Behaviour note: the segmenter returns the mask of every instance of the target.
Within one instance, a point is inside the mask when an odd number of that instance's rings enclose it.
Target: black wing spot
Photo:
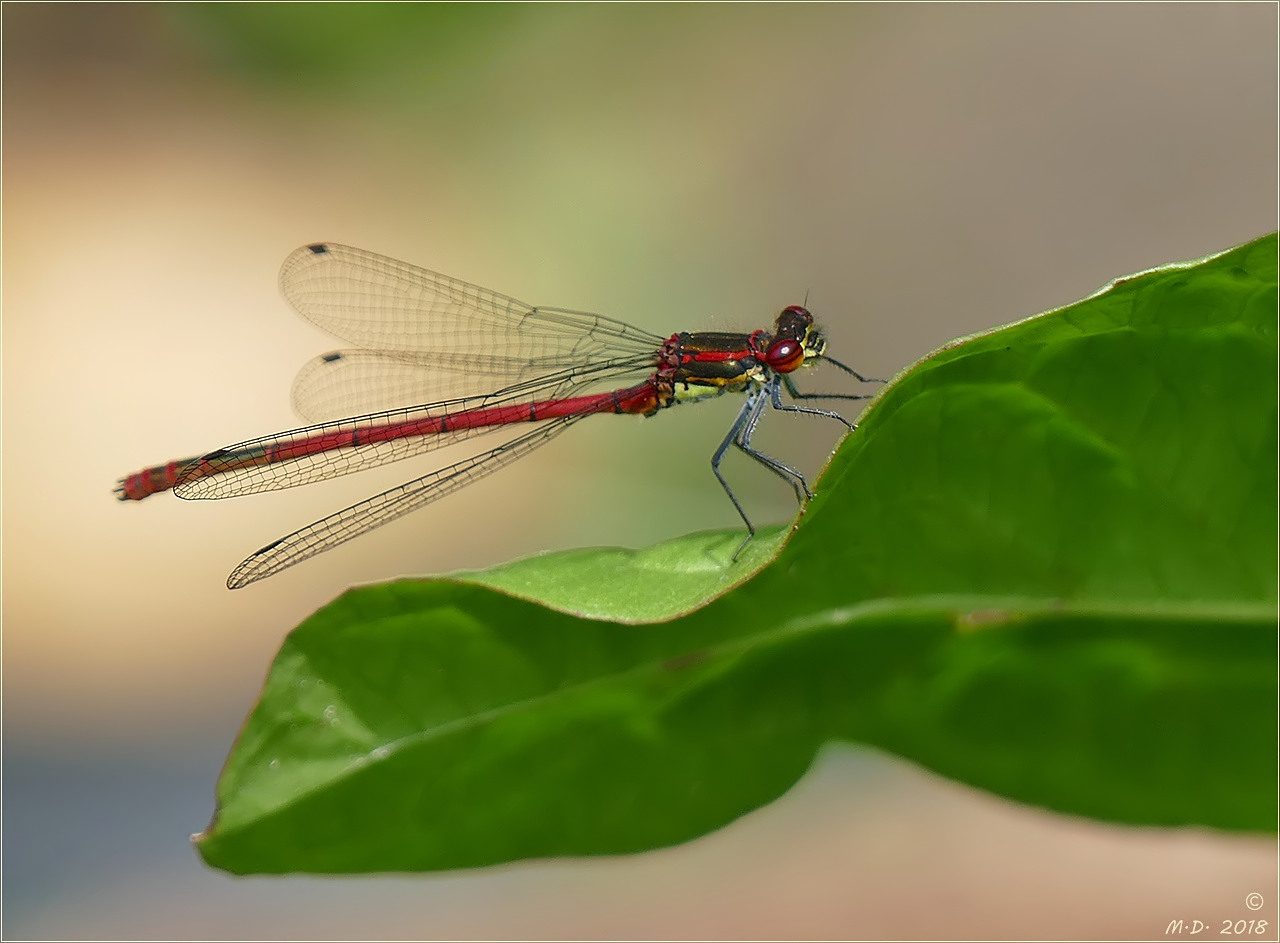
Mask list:
[[[309,245],[306,247],[315,255],[327,254],[329,251],[327,244],[318,243]]]
[[[332,352],[322,355],[321,359],[323,362],[332,363],[343,359],[343,354],[340,352]]]

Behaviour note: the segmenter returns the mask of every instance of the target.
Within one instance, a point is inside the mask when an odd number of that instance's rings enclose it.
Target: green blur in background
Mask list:
[[[299,83],[321,88],[341,84],[346,76],[410,71],[442,78],[476,58],[485,44],[517,29],[532,16],[560,16],[553,8],[539,8],[512,4],[417,4],[383,3],[351,4],[300,3],[244,5],[205,4],[173,5],[165,11],[209,58],[245,75],[248,80],[265,85]]]

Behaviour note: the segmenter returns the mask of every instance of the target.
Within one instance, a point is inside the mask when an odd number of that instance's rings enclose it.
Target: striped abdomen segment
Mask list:
[[[145,469],[119,480],[113,491],[119,500],[141,500],[151,495],[171,489],[176,482],[182,469],[189,464],[199,461],[201,456],[194,456],[186,459],[172,461],[166,464]]]

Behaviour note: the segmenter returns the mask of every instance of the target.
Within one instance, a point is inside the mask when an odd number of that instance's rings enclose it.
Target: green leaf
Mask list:
[[[543,554],[481,571],[458,571],[447,578],[488,587],[575,615],[624,622],[654,622],[670,619],[693,609],[741,584],[776,556],[788,532],[782,528],[760,528],[751,542],[743,546],[744,534],[741,530],[702,532],[680,537],[642,550],[602,548]]]
[[[219,782],[219,812],[198,844],[208,863],[237,872],[422,870],[476,866],[529,857],[632,852],[699,836],[776,797],[800,777],[824,742],[869,743],[1011,799],[1110,821],[1268,831],[1276,829],[1277,451],[1276,236],[1216,256],[1127,278],[1078,304],[947,346],[901,375],[839,449],[789,544],[751,580],[725,562],[734,540],[707,534],[641,552],[586,551],[542,557],[457,581],[398,582],[349,592],[305,622],[287,639]],[[718,592],[715,602],[661,624],[631,625],[570,615],[572,611],[632,620],[676,612]]]

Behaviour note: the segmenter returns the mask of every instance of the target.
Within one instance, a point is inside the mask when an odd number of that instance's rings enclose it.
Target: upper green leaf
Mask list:
[[[822,743],[839,739],[879,745],[951,776],[1025,802],[1118,821],[1274,830],[1276,813],[1276,236],[1219,255],[1134,276],[1072,306],[947,346],[899,377],[842,445],[788,545],[751,581],[726,563],[735,541],[706,535],[641,552],[606,551],[551,555],[458,582],[403,582],[349,592],[290,634],[219,783],[219,812],[199,846],[210,863],[236,871],[358,871],[463,867],[533,856],[624,852],[675,842],[706,832],[775,797],[801,775]],[[673,614],[719,592],[717,601],[663,624],[632,626],[571,616],[573,611],[633,620]],[[509,592],[555,604],[559,612],[505,594]]]
[[[776,555],[788,532],[781,528],[760,528],[754,538],[743,548],[743,531],[696,532],[644,549],[598,548],[539,555],[481,571],[461,571],[448,576],[454,580],[486,586],[576,615],[625,622],[649,622],[669,619],[702,605],[745,581]]]

